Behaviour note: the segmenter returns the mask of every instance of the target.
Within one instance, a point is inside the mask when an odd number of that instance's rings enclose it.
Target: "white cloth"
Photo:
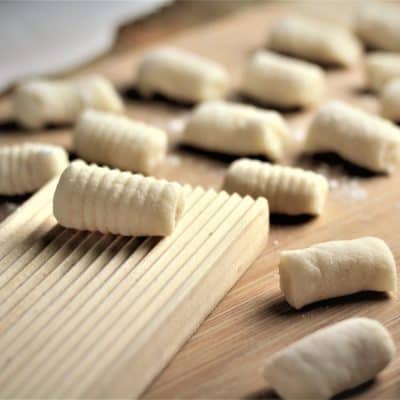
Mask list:
[[[7,88],[11,84],[29,76],[58,73],[83,64],[109,49],[113,43],[117,29],[122,23],[145,16],[173,0],[94,1],[12,1],[0,2],[0,92]]]

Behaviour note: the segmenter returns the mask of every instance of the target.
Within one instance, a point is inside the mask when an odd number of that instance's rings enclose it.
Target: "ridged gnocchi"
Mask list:
[[[298,309],[308,304],[325,299],[347,295],[366,290],[388,292],[396,290],[397,282],[396,264],[393,256],[389,248],[383,240],[373,237],[365,237],[352,240],[333,241],[317,244],[305,249],[285,251],[281,253],[279,268],[281,290],[289,304]]]
[[[48,181],[62,172],[68,166],[68,154],[64,149],[58,146],[43,144],[26,143],[21,145],[4,146],[0,148],[0,194],[5,195],[19,195],[33,192],[40,188]]]
[[[123,105],[122,101],[112,85],[107,79],[97,75],[91,75],[79,78],[66,80],[50,80],[40,79],[29,81],[18,86],[15,92],[13,100],[15,117],[18,123],[27,128],[34,129],[42,128],[46,125],[51,124],[67,124],[74,123],[84,109],[89,108],[117,113],[123,112]]]
[[[183,135],[182,142],[201,149],[236,155],[263,155],[274,160],[279,159],[283,156],[284,150],[289,138],[287,125],[279,113],[272,111],[267,111],[251,106],[220,101],[209,101],[198,106],[191,115],[185,127]]]
[[[268,44],[269,49],[296,57],[323,64],[330,64],[348,67],[353,65],[359,61],[361,56],[361,46],[358,40],[351,32],[344,28],[336,25],[331,25],[326,22],[321,22],[315,19],[297,16],[289,16],[275,23],[269,35]]]
[[[241,90],[247,96],[263,104],[285,108],[308,107],[318,102],[321,98],[325,89],[325,76],[323,70],[318,66],[307,62],[265,51],[258,51],[249,61],[244,71]]]
[[[305,142],[304,150],[308,153],[335,152],[345,159],[360,166],[376,172],[393,173],[400,160],[400,130],[392,123],[382,118],[370,114],[339,101],[332,101],[321,107],[310,124]]]
[[[336,394],[359,385],[373,378],[391,362],[395,355],[395,344],[390,334],[382,324],[377,321],[366,318],[350,318],[321,329],[301,339],[273,355],[267,362],[264,371],[265,377],[282,399],[330,399]]]
[[[166,236],[173,232],[185,206],[185,196],[184,189],[180,184],[120,171],[94,165],[88,165],[79,160],[71,163],[61,176],[55,192],[53,204],[54,215],[61,226],[80,230],[97,231],[128,236]]]
[[[228,92],[230,85],[230,77],[227,71],[219,64],[213,61],[180,49],[169,47],[161,47],[153,50],[145,54],[139,63],[137,69],[136,80],[137,88],[142,95],[148,97],[154,94],[158,93],[175,100],[190,102],[194,103],[207,100],[223,98]]]
[[[274,165],[256,160],[245,159],[241,159],[232,163],[228,170],[224,180],[223,187],[228,193],[237,193],[241,195],[249,195],[254,198],[261,197],[267,198],[271,212],[281,213],[291,215],[298,215],[303,214],[318,215],[322,213],[325,203],[326,197],[328,190],[328,183],[325,177],[316,173],[298,168]]]
[[[86,161],[104,164],[112,167],[146,174],[150,172],[163,161],[167,150],[168,141],[166,133],[164,131],[141,122],[131,120],[124,116],[120,116],[93,110],[87,110],[82,114],[77,123],[74,132],[74,148],[77,154]]]

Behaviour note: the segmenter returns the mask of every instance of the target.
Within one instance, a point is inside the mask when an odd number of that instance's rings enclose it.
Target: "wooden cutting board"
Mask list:
[[[280,292],[277,268],[280,250],[304,247],[320,241],[353,238],[366,235],[376,235],[387,241],[398,262],[400,258],[399,226],[400,220],[400,172],[390,177],[372,175],[334,158],[310,159],[301,155],[301,141],[314,110],[284,114],[291,128],[293,144],[284,163],[311,168],[327,175],[331,187],[325,213],[318,219],[272,217],[269,243],[261,255],[206,320],[167,367],[144,393],[147,398],[265,398],[273,395],[261,373],[263,361],[272,353],[319,328],[351,316],[366,316],[379,320],[389,329],[396,343],[400,343],[400,308],[395,297],[366,293],[323,302],[295,311],[288,306]],[[90,67],[86,71],[96,71],[109,77],[121,88],[127,103],[127,113],[132,117],[166,128],[171,138],[171,151],[157,176],[206,187],[219,188],[230,159],[178,147],[179,129],[190,108],[160,99],[145,101],[139,99],[132,87],[135,65],[142,51],[105,60]],[[252,52],[264,45],[268,27],[282,14],[290,12],[289,5],[261,6],[170,38],[166,43],[188,49],[221,62],[230,70],[237,88],[244,64]],[[340,98],[373,113],[378,113],[378,104],[375,97],[365,91],[361,65],[349,70],[327,70],[328,89],[322,103],[329,99]],[[349,393],[352,398],[377,398],[394,399],[400,397],[400,358],[396,357],[393,363],[375,380]],[[0,144],[27,140],[59,143],[70,149],[71,144],[70,131],[66,129],[53,129],[33,134],[19,131],[11,124],[4,124],[0,138]],[[107,382],[107,389],[100,383],[92,385],[94,393],[112,395],[128,388],[135,376],[133,368],[126,367],[124,374]],[[9,112],[9,103],[6,98],[0,105],[0,111],[5,119]],[[77,373],[84,377],[91,372],[83,367]],[[235,93],[232,99],[241,99]]]

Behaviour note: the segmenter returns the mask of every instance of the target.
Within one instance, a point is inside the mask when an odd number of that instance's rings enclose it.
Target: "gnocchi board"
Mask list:
[[[0,398],[17,398],[134,397],[138,396],[248,267],[264,247],[268,236],[269,216],[267,202],[263,199],[254,200],[246,197],[186,186],[187,204],[182,217],[173,233],[165,238],[133,238],[63,229],[52,216],[52,200],[57,180],[53,180],[6,220],[0,228],[0,295],[3,300],[0,306],[0,351],[2,355],[0,378]]]
[[[396,343],[400,346],[400,309],[396,298],[372,293],[364,293],[318,303],[297,311],[290,308],[280,292],[277,268],[280,250],[308,246],[319,241],[354,238],[365,235],[376,235],[386,240],[394,253],[396,260],[400,262],[400,172],[390,177],[371,175],[334,158],[307,159],[301,155],[301,141],[314,110],[284,113],[292,132],[293,144],[284,163],[314,169],[328,176],[331,187],[325,213],[318,219],[272,217],[269,241],[258,258],[163,371],[144,392],[144,398],[267,398],[275,396],[261,375],[263,361],[272,353],[319,328],[351,316],[366,316],[379,320],[389,329]],[[189,111],[189,107],[158,99],[147,101],[138,98],[132,85],[134,67],[144,48],[131,53],[104,59],[82,71],[96,71],[107,76],[116,83],[125,97],[128,115],[164,128],[168,131],[171,141],[170,153],[162,167],[156,172],[158,176],[190,184],[219,189],[230,159],[178,147],[179,129]],[[288,3],[261,5],[201,27],[168,38],[165,43],[182,47],[219,61],[230,70],[237,88],[243,66],[252,52],[264,45],[268,28],[280,15],[293,12]],[[322,103],[329,99],[340,98],[373,113],[378,113],[378,103],[373,95],[365,91],[361,65],[348,70],[327,70],[328,88]],[[347,397],[397,399],[400,395],[400,357],[396,356],[390,366],[373,381],[347,393]],[[11,123],[2,124],[0,144],[29,140],[58,143],[71,148],[70,132],[66,129],[51,129],[33,134],[19,130]],[[115,397],[129,389],[138,367],[125,365],[118,378],[95,382],[91,388],[96,395]],[[29,201],[17,213],[23,222],[15,235],[9,237],[9,246],[13,246],[30,225],[30,218],[40,211],[31,209]],[[4,121],[11,119],[9,98],[3,98],[0,105],[0,114]],[[69,372],[89,380],[95,372],[85,368],[86,363]],[[46,280],[45,276],[37,274],[31,284],[38,287]],[[19,324],[18,308],[7,314]],[[38,365],[38,374],[45,374],[49,367]],[[336,11],[347,12],[348,8],[341,2]],[[156,348],[159,357],[163,357],[163,348]],[[54,364],[55,369],[64,367],[60,359],[58,364]],[[66,251],[65,259],[76,253]],[[0,235],[7,236],[7,231],[0,229]],[[13,363],[13,356],[2,361]],[[31,306],[32,312],[36,312],[34,301]],[[239,95],[233,95],[232,99],[240,100]],[[23,302],[26,295],[19,292]],[[61,343],[58,351],[63,352]]]

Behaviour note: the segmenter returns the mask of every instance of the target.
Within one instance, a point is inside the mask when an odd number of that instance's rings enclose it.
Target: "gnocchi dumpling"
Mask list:
[[[348,161],[375,172],[393,173],[400,160],[400,130],[392,123],[382,118],[370,114],[339,101],[331,101],[321,107],[313,119],[309,127],[305,143],[305,153],[335,152]]]
[[[279,113],[260,109],[251,106],[220,101],[209,101],[198,106],[191,115],[185,127],[182,140],[183,143],[206,150],[235,155],[263,155],[274,160],[279,159],[283,156],[284,150],[289,138],[287,125]]]
[[[357,38],[348,30],[342,27],[310,18],[297,16],[289,16],[275,23],[270,33],[268,42],[268,46],[271,50],[323,64],[330,64],[348,67],[353,65],[359,61],[361,56],[361,46]]]
[[[388,292],[396,290],[397,281],[396,266],[394,258],[389,248],[383,240],[373,237],[366,237],[352,240],[333,241],[317,244],[305,249],[285,251],[281,253],[279,268],[281,290],[289,304],[298,309],[308,304],[325,299],[347,295],[366,290]]]
[[[223,187],[228,193],[237,193],[241,195],[249,195],[254,198],[261,197],[265,197],[268,201],[271,212],[293,215],[305,214],[318,215],[322,213],[325,203],[326,197],[328,190],[328,183],[325,177],[316,173],[298,168],[274,165],[256,160],[245,159],[241,159],[232,163],[229,168],[225,177]]]
[[[75,122],[84,109],[89,108],[116,113],[121,113],[123,110],[123,104],[121,99],[109,80],[97,75],[92,75],[79,78],[66,80],[50,80],[40,79],[29,81],[18,86],[15,92],[13,100],[14,104],[14,111],[16,119],[22,126],[32,129],[38,129],[43,127],[48,124],[70,124]]]
[[[249,61],[244,71],[242,85],[241,89],[244,94],[262,104],[284,108],[308,107],[318,102],[321,98],[325,89],[325,76],[323,70],[318,66],[307,62],[265,51],[258,51]]]
[[[180,184],[120,171],[94,165],[88,165],[79,160],[71,163],[61,176],[55,192],[53,204],[54,216],[62,226],[79,230],[97,231],[128,236],[166,236],[173,232],[185,206],[185,196],[184,189]]]
[[[399,52],[400,50],[400,8],[398,4],[388,2],[379,4],[377,2],[369,4],[367,3],[360,8],[355,20],[355,30],[357,34],[367,46],[377,49]]]
[[[366,56],[365,61],[365,71],[366,81],[368,88],[373,90],[379,93],[388,82],[395,78],[400,78],[400,54],[387,52],[375,52]]]
[[[400,75],[399,78],[393,80],[388,83],[384,88],[380,96],[381,114],[384,117],[388,119],[396,122],[400,121]]]
[[[299,340],[271,356],[267,362],[264,371],[265,377],[276,392],[284,399],[330,399],[336,394],[359,385],[373,378],[391,362],[395,355],[395,344],[390,334],[382,324],[375,320],[364,318],[350,318],[321,329]]]
[[[228,72],[221,65],[216,62],[177,48],[167,47],[163,47],[152,50],[144,55],[137,68],[136,84],[139,91],[142,95],[148,97],[154,94],[158,93],[175,100],[195,103],[206,100],[217,99],[225,97],[229,89],[230,83],[230,78]]]
[[[15,145],[0,147],[0,194],[5,195],[19,195],[33,192],[40,188],[51,179],[61,173],[68,166],[68,154],[62,147],[45,144],[26,143],[21,145]]]
[[[87,110],[81,116],[76,125],[74,133],[74,148],[77,154],[86,161],[104,164],[120,169],[143,173],[149,173],[162,162],[166,154],[168,142],[166,132],[141,122],[131,120],[124,116],[119,116],[103,112],[92,110]]]

